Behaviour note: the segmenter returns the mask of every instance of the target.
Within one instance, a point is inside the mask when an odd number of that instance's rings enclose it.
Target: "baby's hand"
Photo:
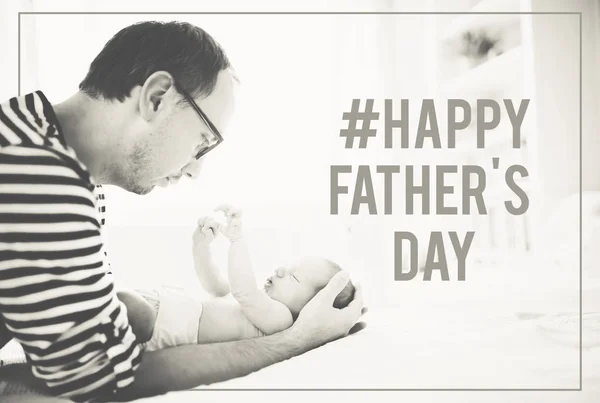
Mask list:
[[[217,235],[219,226],[218,222],[214,218],[206,216],[208,217],[202,217],[198,220],[198,224],[196,229],[193,235],[193,246],[205,246],[210,244],[214,240]]]
[[[242,237],[241,210],[232,207],[228,205],[221,205],[214,210],[225,214],[226,222],[219,226],[220,231],[232,242],[237,240]]]

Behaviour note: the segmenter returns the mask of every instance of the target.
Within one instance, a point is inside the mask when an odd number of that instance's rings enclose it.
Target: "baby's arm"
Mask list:
[[[238,302],[242,308],[245,315],[251,323],[264,333],[268,335],[281,331],[291,326],[293,322],[291,313],[287,307],[283,304],[270,298],[256,286],[256,280],[251,267],[247,246],[243,237],[232,241],[229,251],[229,259],[228,268],[231,291],[233,296]]]
[[[229,284],[221,275],[218,267],[213,260],[210,245],[217,232],[218,225],[210,216],[199,219],[197,227],[193,235],[193,242],[192,246],[194,266],[197,277],[203,288],[213,296],[220,297],[227,295],[229,292]]]
[[[227,217],[227,225],[221,228],[222,232],[231,240],[228,256],[228,271],[230,287],[233,296],[241,306],[246,317],[254,326],[267,335],[281,331],[291,326],[293,322],[292,315],[288,308],[283,304],[270,298],[257,287],[256,279],[252,270],[249,253],[246,242],[242,235],[240,213],[230,208],[223,209]]]

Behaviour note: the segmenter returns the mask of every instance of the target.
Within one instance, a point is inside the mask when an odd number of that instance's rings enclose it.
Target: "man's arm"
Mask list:
[[[59,398],[43,396],[27,395],[15,395],[3,397],[2,403],[71,403],[72,400],[63,399]]]
[[[50,393],[83,400],[127,386],[133,381],[133,374],[141,358],[140,350],[128,321],[125,307],[116,297],[112,276],[108,274],[108,263],[105,258],[93,187],[75,168],[76,162],[52,150],[34,147],[11,146],[0,150],[0,257],[0,315],[10,334],[21,344],[32,366],[32,373],[49,388]]]
[[[127,400],[163,394],[172,391],[189,389],[201,385],[206,385],[243,376],[260,369],[300,354],[308,350],[308,345],[290,331],[268,336],[231,342],[211,344],[191,344],[160,350],[145,353],[143,362],[136,373],[136,380],[129,391],[124,391],[123,398]]]
[[[144,358],[136,374],[136,379],[132,386],[120,393],[119,398],[123,400],[130,400],[219,382],[243,376],[268,366],[288,359],[339,338],[364,328],[364,323],[357,323],[364,311],[361,288],[357,285],[354,300],[344,309],[333,308],[333,301],[349,281],[346,271],[341,271],[332,278],[328,285],[315,296],[304,308],[292,327],[274,335],[225,343],[180,346],[145,353]]]

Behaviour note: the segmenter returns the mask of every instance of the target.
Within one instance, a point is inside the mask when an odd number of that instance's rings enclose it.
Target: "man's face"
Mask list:
[[[138,91],[138,100],[140,115],[144,117],[141,124],[139,122],[132,124],[132,132],[136,133],[126,156],[127,163],[119,167],[120,177],[118,181],[124,189],[137,194],[147,194],[156,186],[164,187],[177,183],[182,176],[193,178],[197,177],[204,159],[210,152],[197,161],[195,157],[208,139],[214,136],[210,129],[194,109],[188,104],[177,104],[184,97],[167,81],[158,78],[149,82]],[[229,71],[221,71],[214,90],[208,97],[195,99],[196,103],[220,133],[224,132],[232,116],[234,107],[234,81]]]

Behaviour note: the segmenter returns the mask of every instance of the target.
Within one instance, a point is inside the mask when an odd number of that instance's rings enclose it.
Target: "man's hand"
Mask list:
[[[242,223],[241,218],[242,214],[240,209],[233,207],[229,205],[223,204],[216,208],[215,211],[225,213],[226,223],[220,225],[219,230],[232,242],[236,241],[242,237]]]
[[[214,240],[218,233],[219,224],[214,218],[207,216],[199,218],[197,227],[193,234],[193,244],[195,247],[200,246],[207,246]]]
[[[359,284],[355,284],[355,295],[353,300],[346,308],[338,309],[333,307],[334,300],[347,284],[349,277],[347,271],[339,271],[330,281],[327,286],[314,296],[301,311],[298,318],[291,329],[295,331],[296,336],[313,348],[361,330],[367,325],[363,322],[357,322],[367,310],[363,305],[362,289]]]

